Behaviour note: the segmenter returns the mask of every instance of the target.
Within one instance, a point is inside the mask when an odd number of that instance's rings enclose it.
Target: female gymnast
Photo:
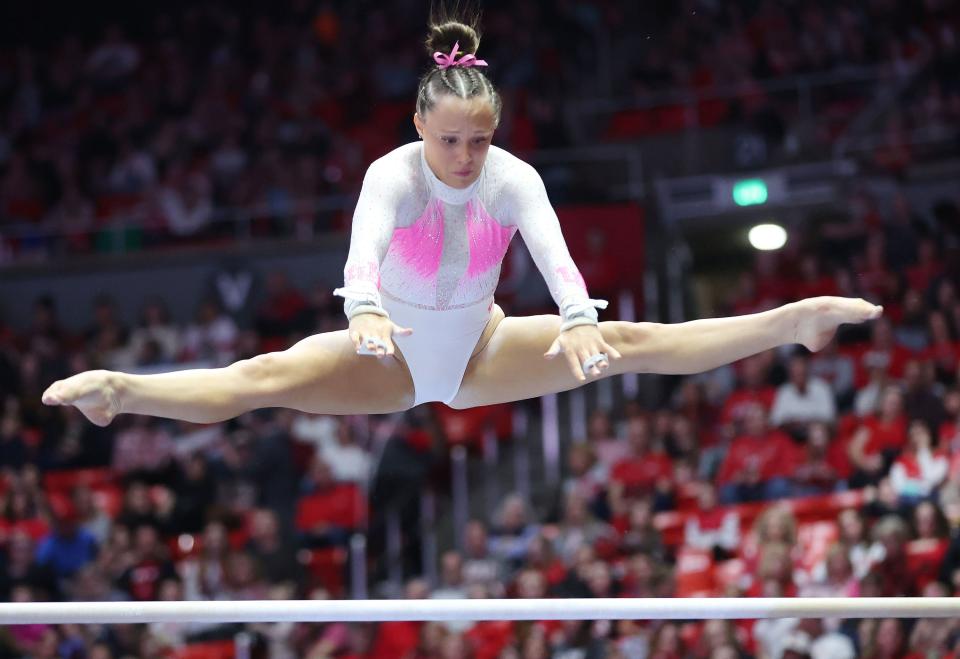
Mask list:
[[[783,344],[799,343],[814,351],[826,345],[840,324],[876,319],[883,309],[861,299],[825,297],[807,299],[754,315],[673,324],[598,322],[597,310],[607,303],[590,299],[580,274],[571,259],[541,179],[532,167],[490,143],[500,118],[501,100],[476,57],[479,38],[474,28],[455,20],[432,25],[426,43],[435,63],[420,81],[413,120],[421,139],[392,151],[369,166],[355,212],[343,287],[334,292],[344,298],[350,329],[311,336],[284,351],[265,354],[224,367],[145,375],[91,370],[52,384],[42,396],[47,405],[75,405],[93,424],[106,425],[119,413],[137,413],[211,424],[260,407],[285,407],[313,413],[336,414],[390,413],[432,400],[463,408],[519,400],[575,388],[585,381],[627,372],[685,374],[704,371]],[[559,308],[559,315],[506,318],[492,299],[509,241],[520,231]]]

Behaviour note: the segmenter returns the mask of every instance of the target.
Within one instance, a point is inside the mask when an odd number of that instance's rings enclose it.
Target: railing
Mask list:
[[[29,222],[19,221],[0,223],[0,264],[16,260],[32,262],[84,254],[118,254],[144,251],[127,243],[132,237],[156,239],[159,250],[166,246],[187,244],[192,240],[199,244],[213,240],[227,240],[242,244],[257,238],[255,228],[259,222],[272,222],[269,237],[308,240],[318,235],[318,218],[325,214],[333,216],[350,208],[355,197],[339,194],[294,200],[281,213],[271,204],[259,204],[242,207],[222,207],[213,209],[208,223],[196,234],[179,236],[168,231],[163,224],[145,220],[143,212],[135,210],[95,221],[95,226],[78,230],[47,222]],[[71,242],[85,240],[90,249],[71,248]]]

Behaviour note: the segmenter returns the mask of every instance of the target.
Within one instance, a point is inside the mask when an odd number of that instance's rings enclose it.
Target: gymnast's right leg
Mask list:
[[[414,402],[414,388],[408,368],[400,357],[359,356],[346,330],[311,335],[285,351],[263,354],[222,368],[186,370],[152,375],[135,375],[101,370],[84,372],[52,384],[43,395],[43,403],[50,405],[74,405],[94,424],[105,426],[120,412],[179,419],[196,423],[212,423],[232,418],[250,410],[267,407],[285,407],[311,413],[334,414],[380,414],[408,409]]]

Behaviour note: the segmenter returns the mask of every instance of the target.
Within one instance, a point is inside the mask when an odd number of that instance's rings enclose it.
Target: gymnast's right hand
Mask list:
[[[403,328],[392,322],[389,318],[373,313],[362,313],[351,318],[349,326],[349,336],[355,347],[357,354],[378,356],[378,358],[395,355],[395,347],[392,339],[393,335],[404,336],[412,334],[413,330],[409,328]]]

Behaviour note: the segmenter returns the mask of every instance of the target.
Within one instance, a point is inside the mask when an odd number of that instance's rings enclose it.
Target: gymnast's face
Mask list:
[[[483,98],[463,99],[448,95],[440,98],[432,109],[422,117],[418,114],[413,115],[415,126],[423,140],[425,157],[428,165],[440,181],[454,188],[466,188],[479,177],[488,152],[496,125],[496,118],[490,102]]]

